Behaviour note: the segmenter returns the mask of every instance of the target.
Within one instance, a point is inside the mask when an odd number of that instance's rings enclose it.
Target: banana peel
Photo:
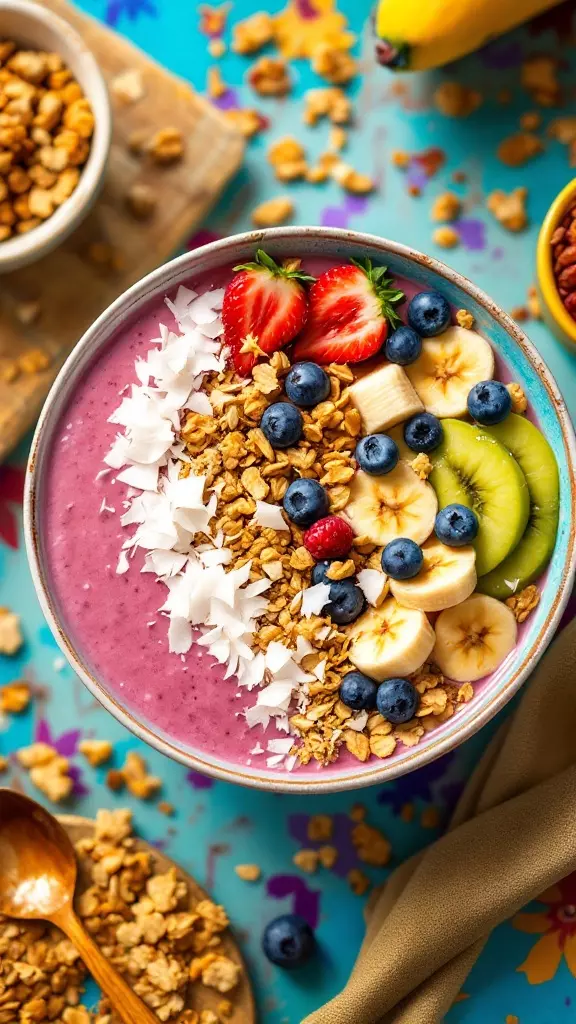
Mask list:
[[[483,46],[496,37],[556,5],[560,0],[423,0],[379,0],[376,12],[375,25],[378,41],[376,51],[378,62],[397,71],[417,71],[443,66]]]

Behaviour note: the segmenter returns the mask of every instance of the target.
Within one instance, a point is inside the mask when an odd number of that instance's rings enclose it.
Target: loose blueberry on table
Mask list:
[[[316,948],[316,939],[313,931],[305,920],[297,914],[286,914],[276,918],[267,925],[264,931],[262,941],[263,952],[270,961],[279,967],[290,968],[297,967],[309,960]]]

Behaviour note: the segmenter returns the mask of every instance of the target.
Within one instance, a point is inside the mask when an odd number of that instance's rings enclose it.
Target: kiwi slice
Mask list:
[[[536,426],[524,417],[512,413],[501,424],[481,429],[507,448],[517,461],[526,479],[530,501],[529,519],[524,533],[517,546],[505,560],[479,582],[478,589],[487,595],[503,599],[520,590],[538,578],[550,560],[556,541],[559,512],[559,473],[554,453],[548,442]]]
[[[475,510],[479,520],[479,530],[474,545],[476,552],[476,570],[479,577],[490,572],[511,553],[524,533],[528,520],[530,505],[527,482],[519,465],[506,447],[482,428],[462,421],[447,418],[442,420],[444,435],[442,444],[429,455],[433,468],[429,480],[436,492],[440,508],[452,503],[460,503]]]

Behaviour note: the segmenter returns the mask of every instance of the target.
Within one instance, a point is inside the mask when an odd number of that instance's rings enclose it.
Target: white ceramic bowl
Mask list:
[[[96,199],[103,181],[111,138],[111,114],[106,84],[94,56],[86,46],[81,36],[64,20],[39,4],[24,0],[0,0],[0,25],[2,38],[11,39],[28,48],[51,51],[59,54],[81,86],[93,109],[95,120],[95,129],[91,142],[90,155],[82,170],[78,185],[70,197],[43,223],[26,234],[0,242],[0,273],[11,271],[37,260],[59,244],[75,229],[88,213]]]
[[[469,738],[507,703],[533,669],[554,634],[572,587],[576,562],[576,441],[564,401],[547,367],[520,328],[490,298],[460,274],[437,261],[406,246],[369,235],[335,229],[312,227],[288,227],[233,236],[189,252],[152,272],[117,299],[99,318],[80,340],[60,372],[45,403],[31,449],[24,499],[25,537],[33,578],[42,609],[59,645],[78,676],[109,712],[146,742],[193,769],[232,782],[269,790],[309,793],[345,790],[382,782],[417,769]],[[161,733],[159,727],[128,706],[87,663],[66,630],[65,613],[50,583],[43,530],[47,469],[54,432],[74,390],[117,331],[128,321],[134,321],[150,302],[173,292],[196,275],[248,261],[259,246],[275,257],[327,258],[340,261],[365,257],[387,265],[393,275],[407,277],[421,287],[439,289],[455,307],[468,309],[475,317],[477,328],[489,341],[530,398],[531,406],[556,454],[560,476],[561,512],[555,552],[541,584],[541,602],[521,629],[518,645],[497,670],[476,686],[475,698],[413,747],[399,746],[392,757],[360,763],[348,755],[322,770],[315,763],[291,772],[266,768],[257,757],[248,766],[195,747],[193,731],[186,741]],[[98,529],[95,498],[95,522],[87,523],[87,534]]]

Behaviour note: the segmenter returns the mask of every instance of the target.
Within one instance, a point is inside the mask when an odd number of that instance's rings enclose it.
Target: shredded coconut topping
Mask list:
[[[165,599],[158,611],[168,618],[169,651],[184,658],[194,642],[207,649],[214,659],[225,667],[225,678],[236,676],[242,693],[259,687],[256,703],[242,711],[249,726],[267,727],[272,717],[279,732],[290,733],[288,710],[294,698],[301,709],[307,705],[307,684],[322,675],[306,673],[299,664],[314,648],[300,636],[294,652],[279,642],[270,643],[265,653],[253,651],[252,641],[258,620],[266,610],[269,578],[249,583],[251,562],[229,572],[225,568],[233,553],[223,546],[223,534],[210,528],[217,509],[217,490],[206,487],[206,476],[181,476],[182,461],[188,461],[178,437],[182,415],[191,410],[211,417],[213,407],[202,387],[206,374],[223,371],[226,361],[221,339],[223,329],[220,314],[224,291],[216,289],[199,294],[181,285],[174,299],[164,299],[175,319],[178,332],[162,324],[145,359],[137,359],[134,369],[139,382],[122,391],[120,404],[108,419],[120,428],[105,459],[106,467],[97,477],[116,470],[116,480],[128,487],[120,520],[123,528],[136,527],[122,544],[116,568],[118,574],[129,572],[136,551],[144,551],[140,571],[152,573],[165,587]],[[269,740],[267,766],[294,768],[293,738]],[[288,530],[280,506],[257,500],[254,521],[263,527]],[[304,590],[302,606],[304,615],[318,614],[328,598],[329,587],[323,584]],[[104,499],[99,512],[114,512]],[[203,534],[205,542],[194,545],[195,534]],[[252,753],[265,753],[258,743]]]

